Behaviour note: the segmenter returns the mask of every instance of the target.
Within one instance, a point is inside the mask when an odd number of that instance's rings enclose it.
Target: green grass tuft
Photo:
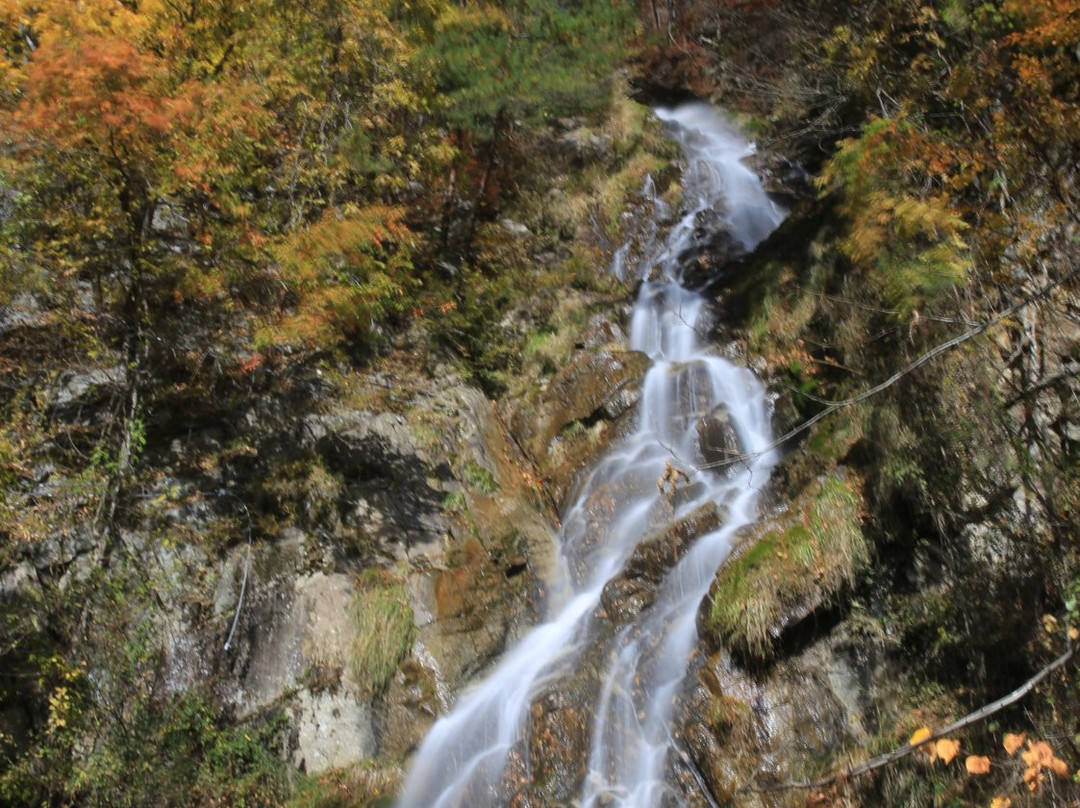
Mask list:
[[[775,640],[784,627],[785,617],[793,608],[820,598],[830,599],[853,580],[858,571],[867,563],[869,550],[859,524],[860,496],[849,478],[833,476],[811,484],[782,516],[758,525],[747,540],[746,549],[724,566],[718,575],[705,627],[720,643],[737,647],[759,658],[770,658]]]
[[[360,579],[358,589],[351,605],[351,613],[356,630],[352,661],[353,672],[359,684],[374,695],[384,692],[400,663],[411,649],[416,633],[412,612],[405,589],[401,582],[387,572],[375,570],[365,573]]]

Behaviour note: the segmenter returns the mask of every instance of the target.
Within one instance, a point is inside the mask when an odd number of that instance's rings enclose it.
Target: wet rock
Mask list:
[[[744,454],[745,450],[739,438],[726,405],[721,404],[700,419],[697,424],[697,430],[701,455],[705,463],[722,469],[734,459]]]
[[[805,168],[773,150],[756,151],[750,159],[750,165],[758,173],[767,192],[782,205],[789,207],[798,201],[813,199],[816,194],[811,175]]]
[[[725,652],[713,655],[700,667],[696,682],[682,706],[680,719],[675,729],[677,739],[703,777],[715,801],[738,806],[773,806],[770,796],[740,790],[746,783],[765,784],[790,780],[814,779],[834,760],[838,750],[863,743],[891,722],[896,672],[891,670],[881,643],[860,635],[866,630],[844,622],[828,636],[765,671],[749,672],[737,666]]]
[[[602,314],[594,314],[590,318],[578,344],[581,349],[594,349],[614,344],[624,344],[628,341],[624,330],[614,321],[610,315]]]
[[[475,469],[490,471],[493,488],[487,491],[480,487],[466,485],[466,495],[472,519],[481,538],[500,558],[502,575],[512,577],[516,566],[527,562],[531,577],[547,581],[556,560],[555,534],[557,518],[553,504],[540,488],[529,461],[513,439],[498,409],[477,390],[467,390],[460,394],[465,423],[461,429],[461,461]]]
[[[440,701],[439,686],[434,671],[420,662],[416,657],[424,655],[422,649],[414,648],[413,657],[405,660],[397,671],[384,700],[385,712],[380,723],[380,727],[377,752],[380,757],[390,760],[403,760],[418,747],[433,723],[437,714],[447,706]]]
[[[725,517],[724,510],[712,503],[707,503],[666,529],[655,532],[640,541],[621,573],[610,581],[603,590],[601,600],[608,618],[617,623],[628,622],[654,603],[657,589],[666,574],[686,553],[693,542],[699,537],[720,527]]]
[[[721,212],[711,210],[700,213],[695,223],[695,232],[692,246],[679,255],[679,262],[682,268],[682,281],[685,286],[694,289],[705,289],[718,279],[719,275],[728,264],[744,255],[745,251],[740,243],[731,234]]]
[[[533,777],[529,787],[535,795],[543,795],[543,805],[566,805],[572,801],[585,774],[589,741],[589,728],[592,722],[591,705],[584,703],[572,693],[561,690],[556,690],[546,694],[531,705],[530,712],[530,727],[528,755]]]

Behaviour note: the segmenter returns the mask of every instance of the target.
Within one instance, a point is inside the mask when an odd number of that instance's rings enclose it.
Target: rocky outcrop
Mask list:
[[[522,446],[550,486],[557,501],[563,501],[574,477],[588,458],[595,456],[618,431],[618,422],[635,405],[640,394],[640,382],[650,362],[644,354],[605,346],[578,352],[569,365],[561,369],[532,401],[515,406],[510,419],[513,431]]]
[[[684,703],[675,733],[683,758],[673,755],[673,779],[693,794],[704,785],[716,803],[748,806],[802,805],[806,794],[799,792],[762,793],[746,788],[814,778],[836,762],[846,748],[864,743],[883,728],[879,723],[895,709],[896,688],[895,673],[885,659],[885,637],[870,637],[849,623],[822,639],[783,659],[767,671],[747,672],[722,651],[705,658]],[[705,783],[686,776],[685,767],[689,761]]]
[[[294,767],[313,774],[376,758],[401,762],[466,682],[486,667],[524,625],[532,622],[544,596],[540,583],[554,557],[555,512],[490,400],[451,373],[436,380],[400,374],[391,386],[400,404],[388,406],[378,376],[345,381],[363,389],[351,397],[330,389],[320,405],[287,412],[273,401],[260,401],[223,422],[170,438],[145,463],[159,470],[127,507],[129,526],[109,540],[94,531],[89,518],[19,546],[0,572],[0,596],[10,605],[44,597],[59,598],[74,584],[105,573],[119,583],[131,576],[153,595],[140,642],[161,659],[162,693],[212,692],[215,703],[238,723],[260,722],[269,714],[285,716],[287,756]],[[123,370],[106,369],[60,375],[51,406],[54,417],[72,422],[94,418],[125,381]],[[24,483],[37,508],[68,506],[74,485],[66,470],[52,463]],[[37,721],[32,704],[6,698],[2,705],[5,733],[23,739]],[[97,489],[87,485],[82,512],[91,517]],[[100,569],[101,557],[112,559],[107,572]]]
[[[723,509],[712,503],[707,503],[685,517],[644,537],[638,544],[621,572],[605,585],[600,599],[607,617],[618,625],[630,621],[654,602],[657,589],[669,570],[676,565],[697,538],[720,527],[725,517]]]

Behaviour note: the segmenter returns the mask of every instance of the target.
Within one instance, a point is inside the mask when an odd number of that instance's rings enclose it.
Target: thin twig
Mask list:
[[[244,600],[252,559],[252,525],[250,512],[245,502],[227,489],[220,489],[216,492],[218,496],[231,496],[238,501],[245,513],[247,522],[246,528],[247,538],[247,546],[246,561],[236,608],[230,631],[223,647],[225,651],[229,651],[238,624]]]

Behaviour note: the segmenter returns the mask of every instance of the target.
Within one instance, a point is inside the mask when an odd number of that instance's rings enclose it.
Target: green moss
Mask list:
[[[445,496],[442,501],[442,507],[447,511],[451,513],[464,513],[467,509],[467,500],[464,491],[459,490],[450,493]]]
[[[383,571],[369,571],[362,576],[351,606],[351,614],[356,630],[356,638],[353,649],[352,670],[359,684],[374,695],[385,690],[398,666],[408,653],[415,638],[415,629],[412,612],[404,586],[393,576]]]
[[[488,469],[474,462],[469,462],[463,467],[462,474],[465,482],[468,487],[486,495],[496,494],[500,487],[492,472]]]
[[[724,566],[718,576],[706,622],[707,629],[720,643],[736,646],[760,658],[768,658],[789,612],[800,605],[834,598],[868,561],[868,548],[859,522],[860,496],[853,482],[847,477],[838,475],[816,481],[801,494],[786,514],[757,526],[747,541],[746,549]]]

